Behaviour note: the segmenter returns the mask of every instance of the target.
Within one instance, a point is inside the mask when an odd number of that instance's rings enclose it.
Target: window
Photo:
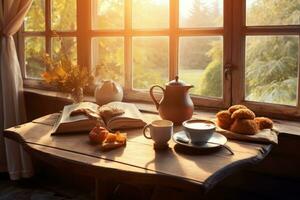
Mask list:
[[[59,59],[60,55],[63,53],[70,57],[75,64],[77,61],[77,31],[76,8],[77,7],[76,0],[34,0],[32,5],[24,21],[24,30],[22,34],[23,39],[20,43],[20,47],[24,49],[20,52],[23,58],[24,74],[25,79],[41,79],[41,73],[46,70],[44,66],[43,59],[44,54],[47,53],[54,59]]]
[[[223,51],[224,47],[229,48],[230,41],[229,24],[229,14],[224,14],[224,9],[229,10],[229,6],[225,5],[222,0],[215,0],[209,1],[201,0],[179,1],[161,0],[91,0],[91,36],[92,50],[91,67],[99,79],[106,78],[111,78],[123,84],[128,98],[149,99],[148,90],[152,84],[163,85],[178,74],[180,78],[196,86],[191,90],[195,103],[208,106],[221,107],[230,105],[230,92],[224,93],[230,87],[230,79],[223,79],[223,66],[224,60],[230,60],[229,54]]]
[[[232,91],[233,99],[233,103],[242,103],[258,111],[263,114],[267,112],[277,116],[281,115],[297,117],[300,113],[299,88],[299,71],[300,17],[299,0],[247,0],[245,1],[240,1],[234,5],[234,9],[240,7],[243,12],[237,12],[234,19],[233,34],[233,40],[236,44],[233,51],[232,62],[237,69],[233,74],[233,85],[238,86]]]
[[[300,116],[299,99],[299,40],[300,25],[299,10],[300,2],[296,0],[166,0],[89,0],[85,1],[75,0],[34,0],[31,8],[25,19],[24,27],[20,34],[20,57],[23,64],[25,84],[39,83],[40,75],[45,69],[41,57],[46,52],[56,59],[63,53],[71,57],[72,61],[82,66],[90,67],[96,78],[96,82],[105,79],[113,79],[122,84],[125,90],[125,95],[127,99],[150,100],[148,90],[152,84],[163,85],[177,75],[185,81],[195,86],[191,91],[195,105],[224,108],[232,104],[243,103],[260,112],[262,107],[270,113],[278,114],[285,110],[285,115]]]

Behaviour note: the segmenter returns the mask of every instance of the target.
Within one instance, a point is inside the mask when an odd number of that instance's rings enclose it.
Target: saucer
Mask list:
[[[180,131],[173,134],[172,138],[175,143],[188,147],[199,149],[205,149],[216,148],[221,147],[225,145],[227,141],[227,138],[221,134],[216,132],[213,133],[210,139],[206,142],[207,141],[202,142],[198,142],[192,143],[188,137],[187,136],[185,131],[183,130],[184,131]]]

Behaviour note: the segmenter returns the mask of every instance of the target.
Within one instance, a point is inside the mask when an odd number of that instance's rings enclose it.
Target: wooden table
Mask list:
[[[51,114],[28,123],[5,130],[4,136],[19,142],[23,144],[26,150],[36,157],[66,170],[94,177],[97,179],[99,184],[106,180],[113,180],[119,182],[139,183],[160,185],[188,190],[207,192],[210,189],[217,183],[236,170],[244,166],[258,162],[264,158],[271,149],[272,145],[264,144],[259,144],[237,141],[228,141],[228,146],[235,152],[232,156],[227,150],[223,149],[205,154],[193,155],[182,153],[173,141],[169,141],[170,149],[165,151],[154,151],[153,146],[153,142],[144,138],[141,129],[127,131],[128,135],[128,141],[126,147],[107,152],[101,152],[98,146],[90,144],[87,134],[67,134],[58,136],[51,136],[50,131],[55,120],[58,114]],[[144,113],[145,117],[150,121],[159,117],[154,114]],[[180,129],[182,127],[176,127],[175,131]],[[97,189],[102,190],[103,186]],[[105,193],[102,191],[97,194]]]

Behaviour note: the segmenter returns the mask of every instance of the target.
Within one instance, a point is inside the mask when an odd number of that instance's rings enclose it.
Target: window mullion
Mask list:
[[[237,104],[242,102],[244,98],[244,63],[243,65],[245,52],[244,48],[245,36],[244,34],[243,36],[243,27],[245,27],[245,18],[244,14],[245,10],[244,5],[244,0],[237,0],[239,1],[234,1],[232,10],[233,14],[232,23],[232,43],[231,41],[232,47],[232,86],[231,90],[232,96],[232,104]]]
[[[178,40],[179,40],[178,36],[178,32],[179,26],[178,28],[179,10],[179,0],[170,0],[169,6],[170,12],[169,10],[170,16],[170,20],[169,27],[170,25],[169,45],[169,80],[170,80],[174,79],[177,74],[178,76]]]
[[[25,58],[25,36],[20,32],[18,32],[17,37],[18,35],[17,44],[18,44],[17,47],[18,56],[21,69],[21,71],[23,79],[27,78],[26,77],[26,73]],[[24,23],[21,28],[22,31],[24,31]]]
[[[294,35],[299,33],[300,31],[300,26],[298,25],[295,25],[291,26],[257,26],[245,27],[245,30],[244,30],[247,35],[285,35]]]
[[[233,7],[232,9],[233,0],[224,0],[224,9],[223,13],[224,13],[223,36],[223,44],[224,42],[223,49],[223,99],[224,105],[225,107],[229,107],[231,105],[232,101],[232,77],[231,73],[232,67],[232,44],[233,46],[232,39],[233,39],[232,34],[232,29],[233,21],[232,23],[233,13]],[[225,71],[228,70],[227,72]]]
[[[300,111],[300,34],[299,32],[298,45],[298,84],[297,93],[298,91],[297,98],[297,109],[299,113]]]
[[[202,29],[204,28],[194,29],[190,29],[186,28],[182,29],[182,28],[178,30],[178,32],[180,36],[200,36],[215,35],[219,36],[224,34],[224,28],[222,27],[219,27],[215,28],[208,28]]]
[[[77,61],[80,66],[85,67],[89,67],[91,63],[91,36],[90,38],[91,23],[87,23],[87,22],[91,22],[91,0],[86,1],[78,0],[77,1],[77,29],[76,33],[77,37]]]
[[[46,45],[46,52],[51,56],[52,52],[51,54],[51,33],[52,35],[51,28],[51,0],[46,0],[45,7],[45,35],[46,39],[45,37]]]
[[[132,90],[132,85],[133,80],[132,77],[132,66],[133,68],[132,61],[132,0],[125,0],[125,34],[124,43],[125,41],[124,48],[125,48],[124,51],[125,55],[124,56],[124,68],[125,81],[124,86],[126,91],[128,91]]]

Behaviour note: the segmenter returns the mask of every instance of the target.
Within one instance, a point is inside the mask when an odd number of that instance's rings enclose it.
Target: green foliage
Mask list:
[[[42,37],[26,37],[25,40],[25,57],[26,63],[25,61],[26,69],[26,75],[31,78],[40,78],[40,76],[45,69],[43,61],[43,56],[45,52],[45,39]]]
[[[258,36],[254,37],[247,37],[246,52],[246,67],[245,71],[246,97],[247,100],[290,105],[296,105],[297,94],[298,64],[298,51],[299,37],[295,36]],[[300,8],[300,0],[265,0],[263,1],[255,1],[247,13],[247,23],[255,25],[274,25],[299,24]]]
[[[298,54],[299,37],[295,36],[247,36],[246,53],[246,64],[245,75],[246,97],[247,100],[291,105],[296,105],[297,93]],[[247,24],[264,25],[274,24],[278,25],[285,24],[299,24],[300,0],[262,0],[258,1],[254,1],[253,5],[247,9]],[[201,76],[199,84],[200,92],[207,96],[213,96],[216,91],[221,91],[222,85],[216,84],[212,81],[212,77],[219,77],[220,73],[217,69],[218,63],[214,57]],[[213,47],[210,51],[219,51],[219,49]]]
[[[148,89],[153,84],[164,84],[168,79],[168,47],[167,38],[155,37],[134,37],[133,40],[132,53],[133,57],[132,59],[133,67],[132,71],[133,75],[133,87],[136,89]],[[124,83],[124,42],[123,38],[109,37],[100,37],[93,40],[93,51],[94,73],[97,80],[108,79],[112,79],[122,84]],[[98,4],[97,10],[98,14],[94,20],[94,28],[101,29],[114,28],[123,28],[123,23],[124,13],[119,11],[124,10],[124,5],[122,0],[105,0]],[[150,25],[164,26],[163,22],[161,23],[161,19],[168,19],[168,13],[163,11],[167,10],[166,5],[153,4],[153,0],[147,0],[143,1],[134,1],[133,15],[138,15],[136,22],[133,18],[133,24],[139,27],[143,27],[143,24]],[[150,12],[156,13],[157,17],[149,17]]]
[[[247,24],[252,25],[285,25],[287,24],[296,25],[300,23],[300,1],[298,0],[255,0],[251,8],[247,10]]]
[[[69,31],[76,30],[76,26],[77,22],[76,18],[77,14],[76,4],[76,0],[51,0],[52,4],[52,20],[51,18],[52,26],[52,30],[61,31]]]
[[[112,79],[120,83],[120,84],[124,84],[124,42],[123,38],[119,37],[98,37],[100,38],[95,38],[92,43],[93,47],[93,54],[94,58],[93,59],[95,63],[94,74],[96,78],[97,82],[104,79]]]
[[[95,0],[95,2],[93,5],[93,10],[94,8],[96,14],[93,17],[93,28],[96,29],[122,29],[124,26],[124,0]]]
[[[168,28],[169,26],[169,8],[168,4],[169,0],[160,0],[160,3],[156,3],[156,1],[152,0],[132,0],[132,24],[133,28]]]
[[[223,73],[222,67],[222,63],[223,53],[222,46],[223,46],[221,42],[214,42],[210,45],[212,45],[211,50],[207,53],[209,57],[211,57],[212,60],[208,65],[200,76],[199,83],[196,87],[195,92],[200,95],[202,96],[217,97],[221,97],[223,89],[222,88],[222,71]]]
[[[189,17],[185,20],[182,23],[184,27],[198,27],[196,28],[203,27],[218,27],[222,26],[223,22],[223,16],[219,8],[223,3],[219,0],[209,0],[211,1],[203,0],[193,0],[193,5],[189,12]],[[182,4],[184,4],[184,1],[182,1]]]
[[[61,37],[57,36],[52,38],[52,58],[57,61],[61,59],[61,55],[67,55],[74,65],[77,64],[77,45],[76,38],[74,37]]]
[[[294,105],[296,104],[296,99],[298,64],[297,65],[298,55],[298,41],[297,37],[287,36],[262,36],[258,37],[248,38],[247,45],[246,68],[246,94],[248,100],[260,101],[264,102]]]
[[[211,58],[205,54],[211,49],[211,42],[215,40],[215,38],[211,39],[207,37],[203,39],[199,37],[182,37],[180,41],[180,55],[179,53],[180,61],[180,68],[189,70],[190,69],[205,69],[211,60]]]
[[[25,53],[26,75],[31,78],[41,79],[41,75],[46,69],[43,62],[43,56],[46,52],[45,51],[45,37],[25,37]],[[76,29],[76,5],[75,0],[51,0],[52,6],[52,30],[63,31]],[[32,6],[27,14],[25,18],[25,31],[45,31],[45,0],[33,0]],[[77,51],[76,40],[71,37],[64,37],[59,39],[55,36],[52,40],[52,47],[51,51],[53,60],[57,60],[60,54],[64,53],[68,55],[75,65],[77,61]]]
[[[222,36],[189,36],[189,37],[180,37],[179,66],[179,76],[185,81],[194,85],[195,86],[191,91],[192,94],[203,96],[218,97],[222,97],[222,76],[221,76],[223,53]],[[213,27],[221,27],[223,23],[223,15],[222,11],[223,3],[221,0],[214,0],[210,1],[202,0],[195,0],[190,4],[191,7],[187,6],[183,0],[180,5],[181,6],[182,12],[180,20],[180,26],[190,28]]]
[[[24,25],[25,31],[44,31],[45,29],[45,0],[34,0],[28,13],[25,18],[25,22]]]
[[[168,81],[168,37],[138,37],[133,39],[133,84],[134,88],[141,89],[148,89],[151,85],[156,84],[164,85],[164,83]]]

